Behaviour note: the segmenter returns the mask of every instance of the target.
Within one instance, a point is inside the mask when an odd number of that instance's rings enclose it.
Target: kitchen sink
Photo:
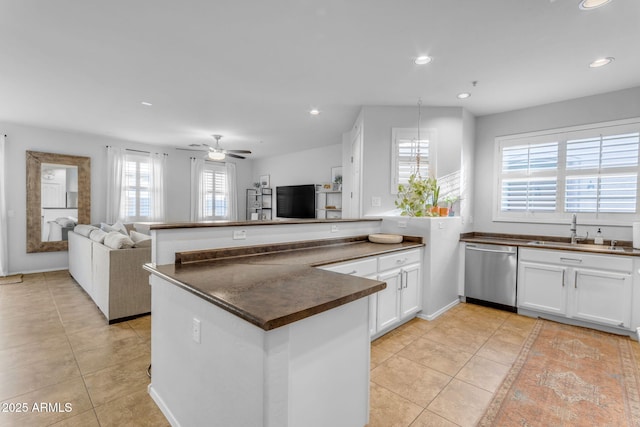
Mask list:
[[[528,245],[537,246],[557,247],[562,248],[574,248],[590,250],[603,251],[625,252],[627,249],[623,247],[602,245],[589,244],[585,243],[580,243],[572,244],[568,242],[547,241],[539,240],[531,241],[527,243]]]

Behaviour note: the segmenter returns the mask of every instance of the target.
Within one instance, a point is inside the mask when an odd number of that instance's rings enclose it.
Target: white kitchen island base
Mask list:
[[[368,299],[362,298],[275,329],[266,331],[162,278],[152,274],[150,280],[152,287],[152,380],[148,392],[173,426],[263,426],[267,427],[362,426],[368,423],[370,350]],[[193,329],[199,321],[199,332]]]

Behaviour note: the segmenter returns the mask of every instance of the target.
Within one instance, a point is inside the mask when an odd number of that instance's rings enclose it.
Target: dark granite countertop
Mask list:
[[[145,269],[265,330],[274,329],[339,306],[380,291],[386,287],[385,282],[336,273],[315,268],[319,266],[360,259],[424,246],[420,239],[409,240],[398,244],[379,244],[367,242],[365,235],[353,238],[312,241],[305,244],[296,243],[184,252],[176,254],[176,264],[155,266],[151,264],[145,265]]]
[[[255,220],[233,221],[226,220],[191,222],[167,223],[145,222],[138,222],[136,223],[147,227],[151,230],[167,229],[188,228],[220,227],[239,226],[253,226],[276,225],[304,224],[319,223],[329,223],[362,222],[371,221],[380,222],[381,218],[369,218],[347,219],[338,218],[334,219],[287,219],[265,220]]]
[[[609,254],[625,256],[640,256],[640,250],[634,249],[629,241],[619,241],[616,245],[617,249],[611,249],[608,239],[605,245],[595,245],[592,239],[576,244],[571,244],[569,238],[556,237],[552,236],[528,235],[518,235],[491,233],[473,232],[460,235],[460,241],[472,243],[504,245],[551,250],[565,250],[569,251],[590,253]]]

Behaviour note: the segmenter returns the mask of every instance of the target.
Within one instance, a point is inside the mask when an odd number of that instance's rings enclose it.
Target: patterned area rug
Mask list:
[[[566,325],[539,319],[512,368],[503,382],[479,424],[485,426],[640,426],[640,371],[629,338],[583,328]]]
[[[23,275],[21,274],[16,274],[18,275],[7,276],[3,276],[5,277],[0,276],[0,285],[7,284],[11,284],[22,283],[23,279],[22,281]]]

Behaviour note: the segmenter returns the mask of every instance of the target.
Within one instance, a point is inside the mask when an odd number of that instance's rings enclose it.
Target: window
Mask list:
[[[640,119],[629,120],[555,131],[500,138],[496,140],[497,162],[500,166],[497,176],[497,198],[494,220],[523,220],[537,222],[556,222],[579,212],[585,220],[596,219],[612,224],[628,223],[639,210],[637,193],[639,172]]]
[[[203,184],[202,188],[203,206],[203,220],[209,220],[229,219],[228,208],[227,174],[225,166],[211,165],[207,164],[204,168],[203,173]]]
[[[417,158],[419,153],[420,161],[419,173],[423,177],[435,176],[435,171],[433,165],[435,165],[435,130],[431,129],[420,129],[420,140],[418,140],[418,129],[392,128],[392,177],[391,190],[392,194],[397,194],[397,189],[399,184],[406,184],[411,174],[418,172]]]
[[[124,162],[123,195],[121,205],[121,217],[128,221],[133,221],[149,220],[151,217],[151,171],[150,158],[146,156],[127,154]]]
[[[191,196],[190,217],[192,221],[231,220],[237,220],[237,196],[236,165],[229,162],[225,163],[209,162],[201,158],[191,158]]]

